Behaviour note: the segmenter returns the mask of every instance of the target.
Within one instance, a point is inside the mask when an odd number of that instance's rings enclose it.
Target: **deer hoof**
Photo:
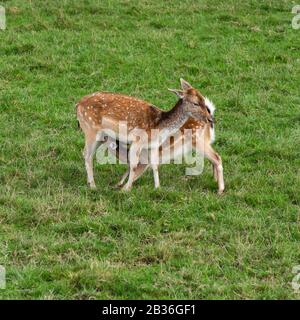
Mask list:
[[[96,186],[94,182],[90,183],[89,182],[90,189],[95,190],[96,188]]]
[[[130,187],[126,185],[124,186],[123,186],[121,190],[125,192],[127,192],[131,190],[131,187]]]
[[[224,193],[224,189],[219,189],[218,192],[219,195],[223,195]]]

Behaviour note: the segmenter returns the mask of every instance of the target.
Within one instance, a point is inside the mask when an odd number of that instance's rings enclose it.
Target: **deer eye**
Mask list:
[[[193,101],[193,105],[198,106],[200,105],[198,103],[194,103]]]

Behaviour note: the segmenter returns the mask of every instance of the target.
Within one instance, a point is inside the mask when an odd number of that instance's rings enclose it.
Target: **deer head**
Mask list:
[[[181,78],[180,81],[182,90],[172,89],[168,89],[177,95],[182,101],[182,106],[185,112],[189,114],[191,117],[207,122],[213,122],[213,117],[212,115],[214,107],[212,103],[206,97],[202,96],[200,92],[191,86],[188,82]]]

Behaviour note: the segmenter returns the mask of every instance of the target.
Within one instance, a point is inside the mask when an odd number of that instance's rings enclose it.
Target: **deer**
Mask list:
[[[118,185],[125,191],[129,191],[134,183],[144,172],[151,165],[154,177],[154,184],[157,189],[160,185],[158,171],[158,163],[152,164],[143,164],[139,161],[144,149],[155,148],[161,151],[165,141],[176,132],[182,132],[178,139],[173,141],[169,147],[176,151],[183,138],[183,129],[191,129],[193,136],[193,147],[211,161],[213,165],[214,176],[218,183],[218,193],[224,192],[223,169],[221,157],[217,154],[211,146],[214,139],[213,117],[214,107],[213,103],[183,79],[180,79],[182,90],[170,89],[179,99],[173,108],[168,111],[164,111],[146,101],[136,98],[116,93],[102,92],[97,92],[84,97],[76,104],[76,111],[79,124],[85,136],[84,156],[88,183],[91,188],[96,188],[93,173],[93,156],[97,148],[107,140],[103,139],[104,134],[109,135],[113,132],[119,141],[118,145],[121,149],[130,142],[129,155],[129,167]],[[119,122],[126,122],[129,135],[124,139],[118,126]],[[195,139],[198,134],[201,128],[200,133],[203,137],[204,143],[200,147],[196,145]],[[147,134],[143,137],[137,133],[136,129],[141,129]],[[149,132],[155,130],[154,138]],[[128,181],[124,184],[127,177]],[[120,151],[117,156],[120,157]]]

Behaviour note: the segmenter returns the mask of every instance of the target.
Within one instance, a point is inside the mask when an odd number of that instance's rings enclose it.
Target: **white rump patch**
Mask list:
[[[212,101],[210,101],[207,97],[203,98],[205,99],[205,103],[206,107],[210,110],[211,115],[213,115],[215,111],[215,107]]]
[[[207,97],[203,98],[205,99],[205,104],[206,106],[209,110],[212,116],[214,113],[216,108],[215,107],[212,101],[210,101]],[[214,126],[212,129],[210,126],[210,142],[211,144],[214,143],[215,139],[215,135]]]

